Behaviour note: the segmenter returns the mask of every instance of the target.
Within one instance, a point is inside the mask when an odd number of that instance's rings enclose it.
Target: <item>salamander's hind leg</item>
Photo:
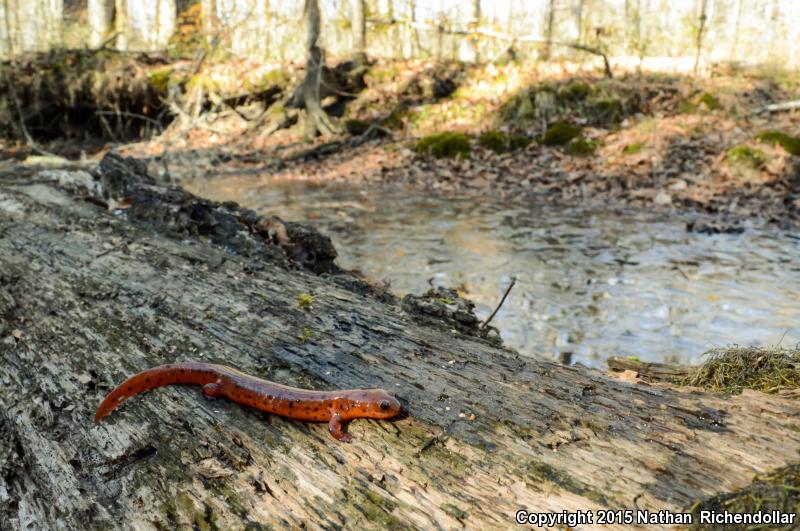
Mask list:
[[[346,427],[346,423],[339,413],[333,413],[329,422],[328,427],[330,433],[333,437],[342,442],[352,442],[352,437],[345,432]]]
[[[211,400],[221,397],[223,394],[222,390],[219,384],[215,383],[210,383],[202,386],[202,392],[205,397]]]

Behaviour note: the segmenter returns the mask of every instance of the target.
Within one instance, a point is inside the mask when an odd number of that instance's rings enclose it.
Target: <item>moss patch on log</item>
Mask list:
[[[683,385],[702,387],[714,391],[735,394],[741,393],[744,389],[751,389],[769,393],[773,393],[786,389],[800,389],[800,348],[791,349],[756,347],[730,347],[719,349],[712,349],[704,354],[709,359],[697,368],[686,378],[679,383]]]
[[[757,512],[770,513],[777,511],[790,515],[800,513],[800,464],[792,464],[756,477],[750,485],[729,493],[720,494],[708,499],[698,502],[688,510],[693,514],[695,523],[690,529],[720,529],[719,525],[702,525],[698,523],[701,511],[741,513],[753,514]],[[796,523],[789,525],[756,525],[726,526],[725,529],[796,529]]]

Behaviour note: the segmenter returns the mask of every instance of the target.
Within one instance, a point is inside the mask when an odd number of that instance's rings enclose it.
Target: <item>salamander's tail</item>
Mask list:
[[[106,416],[124,401],[140,393],[155,388],[175,384],[203,385],[214,382],[218,379],[218,372],[215,365],[195,362],[184,362],[157,366],[146,370],[130,377],[109,393],[99,406],[95,415],[95,422],[98,422]]]

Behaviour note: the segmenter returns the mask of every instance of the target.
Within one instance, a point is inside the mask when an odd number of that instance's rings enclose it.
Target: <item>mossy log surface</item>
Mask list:
[[[592,370],[529,359],[431,319],[420,320],[405,312],[397,299],[301,252],[298,267],[284,247],[252,229],[260,225],[252,212],[197,199],[182,191],[163,188],[143,177],[137,163],[107,158],[94,180],[87,173],[50,171],[31,177],[2,177],[0,184],[0,529],[306,528],[508,528],[517,509],[551,511],[598,508],[688,509],[696,501],[749,484],[755,476],[797,461],[800,444],[800,402],[753,391],[730,397],[619,380]],[[113,386],[134,372],[179,359],[221,362],[261,377],[306,388],[384,387],[407,401],[412,417],[395,422],[354,421],[349,429],[356,441],[346,445],[331,439],[324,425],[296,422],[264,414],[224,400],[206,401],[197,387],[165,387],[131,399],[100,424],[93,423],[94,408]],[[98,205],[98,185],[105,201],[129,197],[130,208],[113,212]],[[315,241],[295,225],[287,233],[294,241]],[[313,294],[313,304],[300,304],[301,294]]]

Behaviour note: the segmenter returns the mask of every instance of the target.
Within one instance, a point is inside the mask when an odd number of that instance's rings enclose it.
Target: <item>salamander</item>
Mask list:
[[[398,399],[381,389],[356,389],[332,391],[308,390],[286,386],[246,374],[228,366],[196,362],[184,362],[157,366],[131,376],[107,395],[96,411],[95,422],[99,422],[125,400],[150,389],[174,384],[185,385],[201,385],[203,394],[210,398],[223,397],[274,414],[301,421],[327,422],[330,434],[339,441],[349,442],[353,439],[345,432],[348,420],[359,418],[388,419],[400,415],[404,410]]]

